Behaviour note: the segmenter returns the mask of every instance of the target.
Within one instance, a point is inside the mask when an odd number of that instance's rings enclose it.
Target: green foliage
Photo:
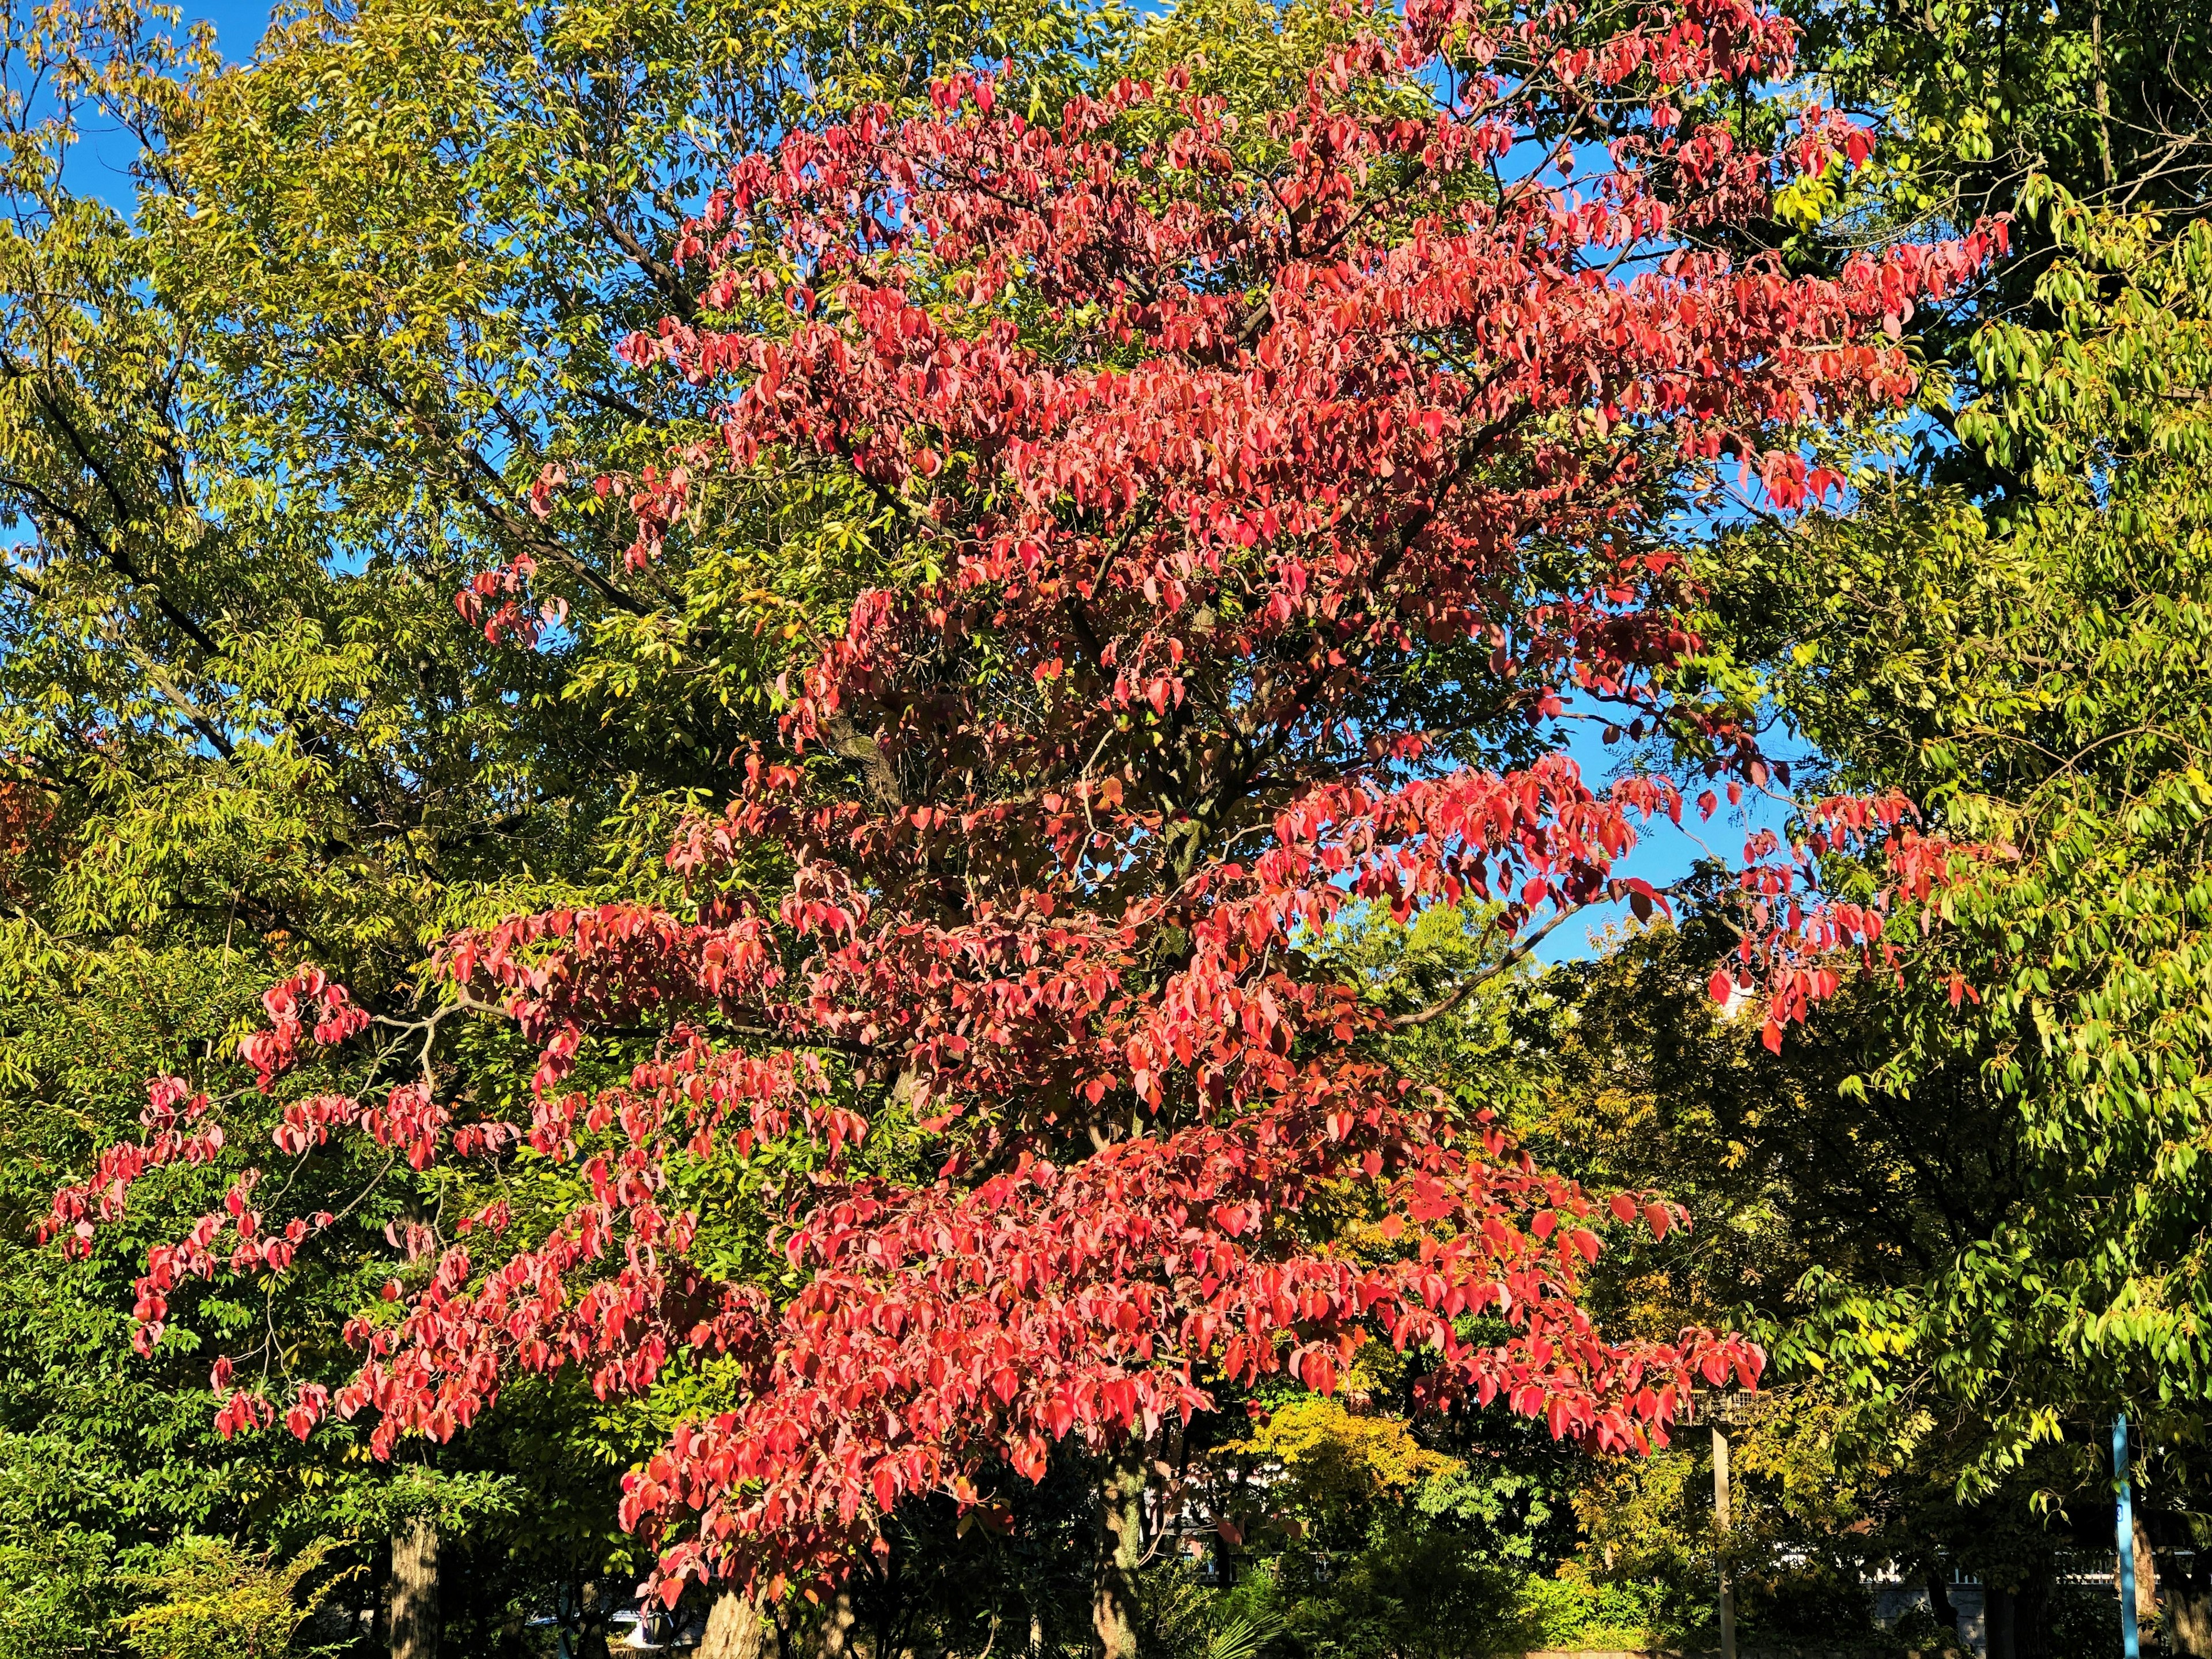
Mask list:
[[[1997,11],[1945,0],[1908,9],[1865,5],[1791,7],[1806,30],[1805,58],[1817,67],[1843,107],[1875,115],[1882,124],[1878,191],[1902,216],[1955,224],[2016,206],[2022,186],[2039,176],[2081,194],[2118,186],[2147,205],[2193,199],[2205,162],[2195,149],[2191,97],[2212,73],[2212,40],[2198,11],[2166,0],[2069,8],[2004,6]]]
[[[1959,422],[2032,474],[2036,494],[1990,512],[1948,493],[1869,472],[1855,513],[1731,547],[1719,580],[1721,629],[1771,665],[1765,694],[1821,750],[1841,783],[1905,787],[1954,834],[1988,849],[1936,902],[1902,989],[1869,980],[1837,1088],[1864,1113],[1920,1123],[1962,1101],[2015,1162],[1924,1273],[1856,1276],[1818,1267],[1806,1282],[1820,1315],[1788,1333],[1782,1353],[1903,1414],[1930,1391],[1989,1424],[1966,1484],[1999,1480],[2037,1445],[2077,1436],[2124,1403],[2148,1413],[2155,1434],[2194,1442],[2206,1355],[2197,1154],[2204,1124],[2206,908],[2205,664],[2212,638],[2212,501],[2202,487],[2211,245],[2201,224],[2162,241],[2145,222],[2088,215],[2038,290],[2058,324],[2039,332],[1992,322],[1978,345],[1994,387]]]
[[[1680,1614],[1666,1589],[1656,1583],[1599,1580],[1571,1563],[1554,1574],[1532,1574],[1521,1583],[1514,1611],[1515,1638],[1528,1649],[1628,1649],[1646,1647],[1673,1635],[1683,1626]]]
[[[324,1650],[306,1641],[303,1629],[339,1583],[359,1570],[334,1568],[335,1540],[319,1538],[285,1555],[246,1549],[228,1540],[185,1532],[162,1547],[118,1548],[112,1536],[75,1525],[25,1527],[19,1510],[0,1516],[0,1656],[12,1659],[257,1659]]]
[[[295,1638],[332,1586],[327,1577],[316,1583],[334,1547],[329,1539],[317,1540],[295,1553],[281,1566],[226,1540],[186,1534],[174,1542],[154,1567],[135,1577],[131,1586],[146,1598],[145,1603],[119,1620],[119,1629],[141,1659],[271,1659],[295,1650]]]
[[[1627,1307],[1734,1313],[1761,1331],[1818,1431],[1762,1480],[1756,1442],[1738,1461],[1747,1532],[1842,1565],[1849,1543],[1916,1570],[1967,1565],[2049,1627],[2084,1614],[2048,1588],[2058,1550],[2108,1547],[2103,1439],[2123,1407],[2138,1434],[2138,1498],[2163,1548],[2204,1505],[2204,1208],[2194,1170],[2204,1133],[2205,839],[2206,413],[2212,234],[2197,213],[2203,140],[2189,115],[2205,77],[2202,21],[2158,8],[2007,15],[1998,34],[1942,6],[1912,14],[1850,7],[1808,12],[1816,64],[1847,100],[1881,109],[1887,131],[1876,166],[1818,204],[1818,234],[1839,247],[1881,215],[1958,222],[1993,207],[2014,208],[2017,255],[1994,268],[1968,308],[1919,319],[1929,371],[1917,428],[1839,434],[1851,495],[1796,526],[1742,524],[1697,553],[1712,599],[1698,672],[1759,723],[1784,729],[1812,789],[1903,789],[1943,831],[1981,848],[1925,909],[1894,921],[1895,963],[1870,964],[1780,1057],[1756,1054],[1698,1000],[1692,967],[1725,946],[1706,911],[1584,970],[1567,1031],[1558,1135],[1593,1152],[1592,1174],[1670,1186],[1702,1221],[1686,1256],[1620,1288]],[[1593,1544],[1631,1519],[1656,1490],[1586,1509]],[[1688,1510],[1631,1529],[1679,1555]],[[1862,895],[1861,874],[1831,859],[1827,876]]]
[[[112,1537],[74,1525],[22,1527],[11,1516],[0,1534],[0,1654],[6,1659],[76,1659],[112,1652],[112,1627],[125,1600]]]
[[[1204,1650],[1204,1659],[1257,1659],[1267,1641],[1277,1633],[1279,1626],[1266,1618],[1238,1613],[1232,1617],[1211,1636]]]

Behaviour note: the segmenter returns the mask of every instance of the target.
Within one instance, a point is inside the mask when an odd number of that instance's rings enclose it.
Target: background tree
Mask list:
[[[2202,1400],[2197,1207],[2186,1193],[2203,1055],[2192,1015],[2198,767],[2194,676],[2204,307],[2198,44],[2189,20],[2095,9],[2020,20],[2018,33],[1950,52],[1951,17],[1832,14],[1816,27],[1832,83],[1881,110],[1897,141],[1864,179],[1833,173],[1802,248],[1905,216],[1999,200],[2017,211],[2021,240],[1959,307],[1923,314],[1915,346],[1932,363],[1915,426],[1838,435],[1858,465],[1850,509],[1788,529],[1747,527],[1704,563],[1714,596],[1704,672],[1791,731],[1836,787],[1903,789],[1952,833],[2011,848],[1932,909],[1918,975],[1868,974],[1825,1018],[1783,1098],[1811,1103],[1796,1127],[1716,1144],[1747,1147],[1740,1172],[1817,1127],[1838,1155],[1797,1165],[1775,1192],[1786,1232],[1856,1234],[1837,1199],[1863,1188],[1890,1247],[1804,1261],[1778,1354],[1853,1409],[1843,1439],[1872,1463],[1910,1472],[1897,1512],[1943,1540],[1946,1506],[1906,1489],[1923,1479],[1975,1501],[1969,1515],[2046,1518],[1993,1577],[2037,1600],[2069,1527],[2093,1528],[2110,1492],[2100,1448],[2122,1407],[2147,1438],[2152,1533],[2173,1544],[2189,1536]],[[2172,1638],[2188,1651],[2204,1644],[2193,1583],[2167,1597]],[[2047,1620],[2021,1613],[2019,1650],[2039,1651]],[[1946,1550],[1964,1560],[1992,1536],[1951,1534]],[[1844,1175],[1844,1194],[1806,1184],[1808,1169]],[[1694,1019],[1658,1051],[1702,1040]]]

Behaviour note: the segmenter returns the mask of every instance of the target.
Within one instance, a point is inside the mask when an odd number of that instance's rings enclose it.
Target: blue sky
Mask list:
[[[188,20],[212,21],[217,28],[220,46],[226,58],[240,61],[251,54],[268,21],[270,7],[247,0],[243,3],[231,3],[229,0],[218,0],[218,3],[188,5],[185,9]]]
[[[1688,787],[1680,830],[1662,817],[1639,828],[1641,840],[1615,869],[1620,875],[1638,877],[1661,887],[1687,875],[1698,859],[1715,854],[1733,866],[1741,865],[1747,835],[1759,827],[1782,832],[1788,814],[1778,803],[1747,793],[1739,809],[1726,805],[1724,782],[1711,786],[1723,800],[1711,820],[1699,819],[1695,804],[1702,782]],[[1535,958],[1547,963],[1589,957],[1597,948],[1592,936],[1610,923],[1626,922],[1629,914],[1626,903],[1591,907],[1561,926],[1535,948]],[[1580,765],[1586,784],[1601,793],[1629,748],[1607,748],[1592,721],[1572,721],[1566,752]],[[1767,734],[1766,750],[1778,758],[1796,763],[1803,751],[1778,732]]]
[[[127,213],[133,205],[129,167],[136,155],[136,141],[120,131],[100,131],[88,122],[81,135],[82,143],[68,163],[67,179],[76,188],[104,198]],[[184,15],[187,22],[209,21],[216,27],[219,48],[227,60],[242,61],[252,55],[268,24],[271,8],[255,0],[203,0],[202,3],[185,5]]]

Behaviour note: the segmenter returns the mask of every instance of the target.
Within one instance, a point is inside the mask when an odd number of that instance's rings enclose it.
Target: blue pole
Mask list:
[[[2123,1650],[2125,1659],[2140,1659],[2141,1650],[2136,1610],[2136,1568],[2130,1487],[2128,1479],[2126,1419],[2124,1413],[2116,1418],[2112,1432],[2113,1459],[2118,1492],[2116,1534],[2121,1581],[2120,1594]]]

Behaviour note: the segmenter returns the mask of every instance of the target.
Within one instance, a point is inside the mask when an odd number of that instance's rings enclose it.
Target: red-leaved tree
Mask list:
[[[1757,1378],[1757,1349],[1705,1329],[1663,1343],[1608,1341],[1576,1299],[1602,1228],[1682,1223],[1651,1194],[1589,1197],[1385,1061],[1390,1021],[1316,969],[1310,944],[1346,906],[1486,905],[1516,956],[1543,929],[1596,902],[1665,902],[1618,865],[1650,820],[1682,817],[1677,785],[1656,775],[1594,788],[1561,750],[1565,717],[1595,711],[1667,734],[1722,787],[1771,785],[1749,733],[1670,690],[1690,595],[1667,513],[1723,465],[1792,509],[1832,486],[1798,447],[1806,424],[1908,393],[1897,325],[1980,261],[1983,241],[1895,246],[1821,281],[1724,253],[1783,178],[1863,141],[1817,113],[1768,154],[1678,112],[1713,88],[1786,76],[1790,31],[1742,0],[1523,14],[1421,0],[1400,28],[1338,51],[1296,102],[1243,118],[1178,72],[1028,120],[976,76],[946,82],[926,120],[866,113],[738,167],[678,250],[705,283],[699,319],[631,342],[633,357],[730,393],[719,440],[629,480],[639,564],[666,556],[713,471],[756,468],[871,491],[896,544],[834,638],[802,637],[774,744],[734,759],[726,809],[690,823],[668,854],[695,902],[550,912],[450,939],[435,963],[458,1010],[513,1018],[542,1053],[526,1121],[441,1097],[432,1072],[288,1106],[283,1152],[367,1133],[414,1165],[541,1154],[580,1162],[592,1196],[549,1231],[519,1238],[503,1204],[406,1242],[424,1265],[394,1317],[361,1319],[351,1379],[215,1378],[227,1428],[367,1413],[376,1448],[464,1428],[517,1368],[587,1367],[603,1391],[647,1389],[680,1347],[724,1353],[744,1378],[734,1409],[687,1425],[626,1484],[625,1518],[659,1540],[663,1589],[720,1575],[766,1592],[837,1573],[902,1498],[945,1492],[967,1503],[987,1467],[1040,1476],[1056,1443],[1079,1443],[1126,1481],[1150,1437],[1278,1373],[1326,1392],[1363,1341],[1418,1349],[1425,1403],[1504,1402],[1603,1450],[1650,1446],[1699,1381]],[[1716,981],[1764,997],[1771,1038],[1832,982],[1826,952],[1878,945],[1881,912],[1819,902],[1820,859],[1844,846],[1923,892],[1946,860],[1898,802],[1824,801],[1746,850],[1747,944]],[[785,1200],[791,1294],[704,1278],[687,1254],[698,1222],[668,1197],[674,1167],[808,1136],[826,1161]],[[249,1177],[182,1242],[152,1253],[137,1311],[149,1347],[183,1279],[282,1268],[331,1218],[263,1215]],[[186,1082],[154,1085],[149,1133],[58,1198],[48,1227],[82,1241],[147,1167],[210,1155],[217,1109]],[[367,1015],[304,969],[241,1055],[272,1090],[306,1043],[357,1042]],[[856,1174],[850,1156],[886,1109],[919,1125],[939,1172],[915,1185]],[[492,573],[460,601],[489,631],[528,635],[529,570]],[[583,1045],[642,1026],[660,1039],[617,1087],[577,1085]],[[1109,1652],[1128,1648],[1127,1535],[1101,1571],[1097,1620]],[[714,326],[757,295],[783,299],[785,327]],[[1375,1220],[1395,1255],[1339,1249],[1344,1214]]]

